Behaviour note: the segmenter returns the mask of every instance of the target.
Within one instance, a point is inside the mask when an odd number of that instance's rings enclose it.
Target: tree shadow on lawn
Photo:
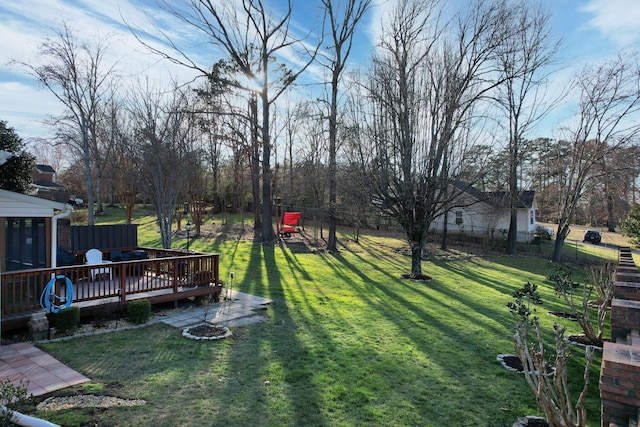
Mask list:
[[[429,407],[428,400],[444,395],[451,397],[451,405],[464,407],[466,400],[476,400],[476,407],[487,406],[481,401],[493,402],[487,408],[507,423],[515,418],[500,411],[501,397],[491,390],[502,385],[517,387],[520,382],[501,373],[502,369],[495,361],[495,342],[478,341],[476,330],[486,329],[510,342],[509,337],[484,311],[486,305],[480,304],[468,292],[460,293],[450,287],[432,283],[426,285],[402,280],[389,272],[387,261],[379,264],[359,254],[355,255],[362,264],[354,265],[347,255],[309,254],[314,259],[324,258],[341,283],[337,293],[352,290],[372,310],[379,314],[381,325],[397,325],[392,329],[400,331],[397,336],[387,337],[373,325],[361,325],[352,311],[341,311],[348,317],[342,317],[332,303],[331,277],[323,277],[313,289],[306,287],[313,278],[306,274],[303,256],[285,251],[279,252],[265,245],[254,244],[251,249],[243,291],[277,299],[271,323],[254,327],[240,338],[242,345],[235,346],[229,361],[229,372],[236,372],[249,394],[257,396],[257,401],[248,406],[244,400],[238,401],[242,409],[231,403],[220,409],[220,420],[238,420],[239,412],[245,412],[243,420],[277,422],[272,416],[270,406],[278,393],[295,408],[296,423],[309,423],[309,413],[317,413],[314,425],[328,425],[330,417],[323,416],[327,408],[325,386],[320,391],[316,374],[329,378],[341,399],[360,405],[374,404],[380,397],[388,396],[391,402],[407,402],[424,421],[435,422],[442,416],[442,422],[459,408],[451,408],[440,415],[438,408]],[[359,370],[357,374],[388,384],[374,393],[371,389],[373,383],[353,384],[346,378],[334,378],[341,373],[329,370],[324,365],[332,352],[345,352],[344,343],[335,341],[335,328],[339,328],[340,338],[353,333],[353,356],[363,358],[363,364],[373,363],[380,371]],[[412,348],[429,358],[435,370],[441,372],[446,381],[442,382],[422,366],[398,366],[404,355],[393,357],[377,352],[375,341],[382,333],[382,339],[407,340]],[[302,342],[296,337],[300,326],[306,332],[315,334],[319,343],[327,344],[327,349],[310,348],[308,342]],[[282,347],[287,347],[265,359],[247,349]],[[269,376],[267,364],[278,363],[283,367],[282,375]],[[291,299],[285,286],[298,286],[300,302]],[[343,419],[363,420],[349,408],[343,408]],[[321,321],[333,307],[335,314],[327,325]],[[293,305],[304,301],[306,313]],[[400,265],[397,257],[391,254],[388,261]],[[261,381],[272,378],[271,386],[265,387]],[[473,329],[461,330],[458,325],[473,325]],[[372,269],[373,273],[363,273],[362,266]],[[325,305],[317,308],[317,301],[329,301]],[[534,401],[523,384],[523,393]],[[508,389],[506,400],[512,398],[512,390]],[[234,392],[230,385],[225,394]],[[379,281],[377,274],[387,279]],[[399,383],[401,377],[408,385]],[[405,388],[411,389],[413,394],[408,394]],[[320,368],[307,368],[311,364]],[[317,292],[320,298],[310,293]]]
[[[508,328],[500,328],[494,325],[473,326],[475,330],[461,329],[455,318],[463,318],[466,325],[478,325],[480,316],[467,313],[442,302],[457,295],[445,293],[442,298],[436,298],[424,291],[424,285],[396,279],[396,283],[387,285],[375,282],[365,275],[359,272],[363,282],[372,285],[360,290],[361,297],[386,321],[396,325],[396,329],[401,331],[398,338],[405,337],[411,341],[414,348],[423,353],[436,365],[437,369],[447,380],[447,384],[437,384],[435,388],[440,388],[439,393],[452,393],[449,397],[452,402],[477,399],[492,402],[489,406],[495,406],[495,416],[507,422],[514,418],[499,411],[502,403],[499,396],[493,395],[488,383],[494,384],[502,369],[495,361],[494,339],[481,343],[476,333],[479,328],[485,328],[504,337],[504,341],[508,342]],[[353,271],[358,271],[356,267],[340,256],[335,258]],[[425,419],[434,422],[439,413],[425,412]],[[526,384],[515,384],[526,392]],[[349,285],[357,288],[363,285],[353,282]],[[518,382],[507,377],[507,383],[514,384]],[[428,377],[423,379],[428,383],[430,374],[422,372]],[[446,424],[448,414],[441,420]],[[439,306],[438,310],[430,310],[435,305]],[[533,396],[529,396],[531,403],[535,402]],[[402,292],[398,291],[398,286],[402,287]],[[419,298],[411,298],[412,293]],[[422,305],[421,301],[431,301]],[[432,292],[441,292],[440,288]],[[486,406],[486,402],[477,404]],[[426,406],[423,410],[430,411]]]
[[[302,264],[298,258],[298,256],[295,251],[290,251],[288,247],[284,247],[280,246],[281,254],[286,261],[290,271],[293,273],[299,274],[303,279],[308,280],[312,279],[307,270]],[[310,251],[304,252],[298,252],[303,253],[310,254]]]
[[[496,308],[495,300],[488,306],[482,306],[474,295],[469,295],[467,290],[463,293],[455,292],[453,288],[441,284],[436,280],[427,282],[406,280],[390,273],[388,269],[384,269],[380,263],[376,264],[358,254],[352,253],[358,258],[359,262],[367,265],[384,275],[391,281],[400,283],[404,286],[410,287],[423,297],[431,300],[435,304],[446,305],[457,315],[468,320],[474,324],[481,320],[476,314],[480,314],[489,321],[482,320],[483,326],[497,334],[505,333],[503,329],[495,326]],[[463,273],[471,282],[484,284],[489,288],[494,290],[493,283],[471,275],[459,268],[460,263],[471,262],[467,260],[441,264],[429,263],[435,269],[448,269]],[[366,282],[371,282],[375,287],[376,282],[356,268],[355,264],[348,262],[344,257],[336,256],[339,260],[351,270],[355,272]],[[447,298],[438,299],[423,290],[432,289],[445,294]],[[462,309],[454,307],[449,301],[458,301],[464,306]],[[378,286],[385,292],[389,291],[387,286]],[[394,260],[396,258],[387,254],[386,258]],[[509,298],[516,288],[508,292]],[[374,259],[382,259],[377,253]],[[411,258],[406,257],[408,266]],[[505,315],[505,320],[512,320]],[[464,283],[464,281],[457,281],[457,283]],[[450,267],[456,265],[455,269]]]
[[[422,373],[423,367],[402,365],[398,359],[400,355],[393,356],[376,352],[373,336],[383,333],[374,326],[368,328],[352,317],[342,317],[334,310],[330,322],[331,327],[328,331],[320,320],[327,315],[315,307],[306,295],[312,289],[303,287],[309,284],[296,281],[302,301],[306,302],[305,307],[307,314],[303,324],[296,325],[317,335],[317,342],[344,352],[344,345],[334,341],[335,334],[339,335],[341,340],[350,337],[352,341],[349,346],[353,352],[353,357],[364,358],[362,370],[358,367],[358,372],[350,373],[343,378],[334,378],[335,384],[330,388],[343,389],[339,394],[345,402],[351,401],[355,404],[373,403],[379,396],[370,395],[379,382],[387,383],[376,393],[391,396],[402,395],[402,401],[409,402],[414,409],[418,406],[423,421],[436,422],[440,415],[437,408],[431,408],[423,403],[444,393],[457,395],[457,390],[470,396],[479,395],[471,391],[477,386],[469,384],[461,375],[460,364],[440,364],[436,359],[437,371],[446,371],[447,382],[443,383],[418,381],[417,372]],[[335,279],[343,282],[335,292],[340,292],[344,289],[354,289],[370,308],[378,313],[387,321],[403,331],[398,337],[383,337],[392,340],[408,338],[414,348],[428,354],[433,352],[433,347],[426,341],[424,324],[438,331],[437,335],[431,338],[438,340],[438,347],[447,348],[447,352],[455,353],[458,346],[462,345],[466,354],[476,354],[470,342],[464,343],[456,331],[436,317],[430,316],[428,308],[405,299],[400,295],[374,284],[363,289],[361,283],[354,282],[352,278],[335,268],[341,263],[346,271],[354,272],[367,284],[373,282],[362,271],[346,261],[340,255],[320,254],[312,257],[323,257],[329,265],[334,262]],[[308,350],[292,336],[293,344],[287,347],[287,353],[293,353],[302,364],[311,362],[316,366],[321,366],[334,350],[311,355]],[[289,314],[289,301],[283,296],[284,307],[278,304],[276,317],[272,322],[278,326],[281,320],[285,326],[296,321]],[[268,273],[269,292],[284,292],[279,285],[282,272],[274,267],[274,273]],[[334,295],[330,286],[316,286],[312,291],[321,293],[329,302]],[[326,372],[312,372],[309,379],[300,379],[292,388],[299,387],[308,390],[304,383],[310,381],[315,374],[326,375]],[[314,406],[325,407],[323,402],[316,400],[319,391],[313,390],[310,403]],[[401,313],[407,310],[411,311],[411,317],[417,316],[421,319],[420,323],[411,322]],[[270,248],[263,248],[266,266],[276,264],[268,261],[272,256]],[[299,375],[300,367],[291,365],[288,370],[290,375]],[[416,395],[407,395],[407,382],[411,382]],[[379,366],[380,370],[367,371],[364,366],[371,364]],[[356,385],[358,376],[363,376],[364,384]],[[344,417],[355,416],[349,414],[352,409],[346,408]],[[397,300],[395,304],[388,304],[389,299]],[[440,421],[444,423],[447,419],[445,414]],[[291,307],[292,310],[299,311],[301,307]],[[346,313],[354,314],[347,306]],[[366,328],[366,334],[362,335],[364,331],[357,328]],[[290,393],[291,399],[295,398],[295,393]],[[371,295],[371,290],[376,290],[375,295]],[[495,358],[493,353],[488,360]],[[354,418],[361,423],[363,419]],[[328,307],[322,307],[330,310],[331,302]],[[315,302],[321,299],[313,297]],[[406,372],[413,372],[408,377]],[[322,289],[327,290],[323,295]],[[288,254],[284,253],[285,260]],[[257,293],[261,292],[254,288]]]
[[[274,299],[273,318],[266,324],[259,324],[251,328],[253,333],[245,333],[240,338],[242,345],[235,345],[229,359],[229,372],[236,372],[237,380],[243,382],[243,396],[234,403],[233,393],[238,391],[230,384],[228,390],[221,392],[230,397],[230,402],[222,408],[216,418],[216,425],[232,425],[240,420],[246,425],[287,424],[300,425],[311,424],[320,426],[329,425],[321,416],[321,399],[314,387],[310,384],[313,372],[306,368],[305,363],[312,358],[305,347],[296,336],[295,320],[291,318],[285,293],[282,287],[282,274],[276,262],[273,246],[254,243],[250,251],[249,261],[246,266],[247,271],[243,285],[243,290],[248,293]],[[279,419],[278,406],[294,407],[294,418]],[[284,373],[270,372],[273,363],[282,367]],[[275,404],[282,395],[287,395],[287,403]],[[256,349],[267,348],[272,349],[267,356]],[[255,396],[248,407],[246,396]],[[283,336],[288,338],[284,344]]]
[[[520,287],[525,281],[531,281],[543,286],[551,285],[547,277],[557,269],[546,260],[534,258],[535,259],[527,259],[526,264],[517,258],[509,257],[497,258],[493,256],[480,262],[476,259],[471,259],[467,261],[476,267],[472,269],[461,267],[465,265],[457,262],[443,262],[438,264],[444,268],[454,272],[470,281],[498,291],[511,299],[514,291]],[[523,274],[517,283],[510,277],[507,269],[514,269],[514,274],[519,274],[526,272],[531,274]],[[505,268],[505,272],[498,272],[489,266],[484,264],[484,262],[500,265]],[[499,277],[492,278],[498,273]],[[538,276],[538,278],[533,278],[533,276]],[[512,283],[511,286],[506,283]]]
[[[401,262],[405,257],[399,257],[395,251],[397,248],[390,245],[375,242],[371,239],[365,236],[361,236],[358,243],[352,241],[343,245],[344,249],[355,256],[371,265],[371,263],[362,256],[359,252],[362,251],[366,252],[373,259],[380,260],[391,265],[399,270],[406,271],[410,271],[410,257],[408,263]],[[407,243],[403,240],[398,240],[398,247]],[[358,250],[354,249],[354,245],[357,246]]]
[[[472,324],[476,324],[481,323],[483,328],[491,331],[496,334],[503,334],[505,331],[495,325],[495,303],[489,307],[481,305],[478,300],[464,294],[455,291],[451,288],[434,280],[427,282],[409,280],[395,277],[379,267],[376,267],[392,281],[405,288],[411,290],[426,300],[431,301],[431,305],[436,305],[440,307],[447,307],[447,309],[453,316],[457,316],[466,320]],[[375,287],[387,298],[395,299],[400,301],[403,299],[401,295],[393,292],[389,286],[385,286],[365,275],[357,270],[355,265],[349,262],[345,259],[341,257],[340,261],[354,271],[358,271],[360,276],[365,282],[369,282]],[[456,301],[462,306],[457,306],[451,303],[451,301]],[[438,294],[443,294],[442,298],[437,297]],[[361,262],[367,262],[367,261],[361,258]],[[434,268],[443,268],[434,265]]]
[[[361,272],[345,258],[338,256],[334,257],[348,268],[358,272],[364,283],[371,283],[378,292],[372,293],[369,287],[362,289],[362,294],[370,304],[377,305],[377,310],[391,321],[396,321],[398,325],[405,333],[416,329],[405,327],[406,323],[399,319],[399,311],[391,308],[395,304],[406,307],[425,323],[435,324],[435,329],[443,331],[441,336],[456,336],[457,341],[473,348],[470,357],[474,359],[480,358],[485,363],[494,363],[496,346],[492,349],[477,342],[474,336],[449,327],[447,322],[430,315],[430,310],[425,311],[422,306],[407,297],[406,292],[399,293],[393,290],[393,285],[376,282]],[[481,305],[470,292],[463,295],[454,288],[433,283],[421,284],[407,281],[400,285],[420,295],[426,300],[430,300],[434,303],[446,305],[448,300],[461,301],[470,311],[465,308],[461,310],[449,304],[446,310],[451,311],[453,317],[462,317],[476,325],[480,317],[488,320],[491,324],[484,323],[481,328],[486,329],[488,325],[490,330],[499,337],[503,337],[502,341],[508,346],[512,345],[510,338],[510,326],[514,321],[506,309],[501,310],[502,305],[494,303]],[[477,276],[463,269],[460,262],[447,263],[441,268],[446,269],[454,265],[457,273],[461,272],[470,280],[474,280],[483,286],[511,297],[512,293],[521,283],[514,283],[513,288],[487,280],[476,280]],[[416,345],[420,345],[420,329],[413,333],[407,334]],[[396,304],[380,303],[381,293],[388,298],[387,301],[396,301]],[[443,298],[438,298],[425,291],[436,291],[443,294]],[[590,406],[597,409],[598,403],[597,397],[590,400]],[[531,395],[525,392],[525,401],[534,402]],[[597,381],[598,369],[594,367],[591,373]],[[464,363],[471,373],[473,371],[472,364]],[[597,410],[591,410],[592,416],[597,419]],[[380,267],[379,271],[386,275],[391,276]],[[474,351],[483,352],[483,348],[489,350],[484,352],[484,356]],[[517,384],[522,386],[524,382],[516,380]],[[468,349],[458,347],[463,353]],[[540,265],[533,265],[532,269],[537,269]],[[457,371],[452,371],[452,375],[456,375]],[[510,264],[506,267],[513,268]],[[537,408],[533,403],[532,408]],[[580,376],[578,372],[576,378]]]
[[[451,326],[430,314],[428,308],[391,291],[385,287],[369,286],[372,280],[339,255],[325,255],[328,264],[335,263],[336,280],[343,282],[336,291],[340,294],[338,298],[346,303],[345,293],[360,301],[364,301],[369,310],[379,314],[380,324],[366,325],[367,319],[376,317],[357,318],[360,308],[338,308],[338,303],[329,303],[328,309],[335,308],[330,316],[332,328],[339,327],[338,331],[324,331],[321,324],[315,331],[320,335],[319,340],[329,339],[333,342],[333,333],[338,333],[342,338],[353,335],[350,346],[358,349],[353,356],[367,359],[363,364],[374,366],[373,371],[361,374],[371,379],[371,383],[360,386],[359,390],[366,394],[369,387],[377,389],[375,401],[378,397],[390,405],[401,396],[401,405],[408,403],[416,413],[420,412],[422,422],[447,422],[447,415],[441,415],[437,408],[430,407],[428,403],[444,393],[459,397],[452,401],[461,400],[455,389],[470,396],[479,394],[470,392],[476,385],[467,385],[468,381],[460,376],[460,367],[466,365],[467,361],[449,366],[436,360],[431,362],[438,372],[446,372],[447,381],[443,382],[436,378],[428,379],[432,375],[424,370],[424,365],[418,363],[414,366],[409,353],[402,353],[393,355],[377,352],[377,340],[412,341],[411,347],[426,355],[433,354],[435,348],[444,348],[453,355],[462,344],[465,353],[475,353],[469,341],[465,344],[458,333]],[[313,312],[309,322],[328,316],[314,310],[311,302],[308,309]],[[353,280],[353,276],[346,275],[341,271],[353,271],[365,284]],[[401,332],[397,335],[390,335],[383,329],[393,324],[392,330]],[[411,321],[407,317],[420,318],[419,322]],[[331,288],[324,287],[329,291],[328,297],[331,301]],[[354,388],[356,384],[348,384],[348,389]],[[429,329],[437,330],[436,334],[429,333]],[[414,390],[416,394],[409,394],[408,389]],[[404,358],[411,365],[403,365]],[[380,381],[388,385],[378,387]],[[340,263],[346,268],[336,268]],[[494,360],[493,353],[487,360]],[[437,347],[432,345],[433,340],[437,342]],[[342,317],[339,313],[343,313],[348,317]],[[465,334],[465,341],[469,336]]]

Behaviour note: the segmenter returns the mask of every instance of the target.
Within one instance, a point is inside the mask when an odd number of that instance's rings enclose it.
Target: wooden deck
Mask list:
[[[149,255],[148,259],[107,263],[98,265],[79,265],[49,269],[22,270],[2,273],[2,331],[25,327],[32,313],[42,310],[40,299],[47,284],[53,279],[57,305],[63,302],[71,295],[67,295],[67,278],[72,282],[72,305],[80,307],[82,315],[91,314],[98,310],[107,310],[113,306],[124,307],[128,301],[135,299],[148,299],[152,304],[173,301],[210,294],[217,295],[221,292],[219,277],[219,255],[211,254],[161,250],[146,248],[137,248]]]

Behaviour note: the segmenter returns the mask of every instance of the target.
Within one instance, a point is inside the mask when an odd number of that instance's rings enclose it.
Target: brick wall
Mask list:
[[[618,271],[616,276],[616,280],[619,281],[627,282],[640,283],[640,273],[637,268],[633,271],[629,271],[628,269]]]
[[[606,342],[604,346],[600,382],[600,392],[602,400],[602,425],[607,427],[613,422],[624,423],[637,415],[640,402],[640,342],[632,346],[610,342]]]
[[[640,301],[635,301],[624,299],[620,299],[614,298],[611,305],[611,318],[612,342],[618,342],[621,340],[625,340],[632,331],[639,329],[640,325]]]
[[[625,300],[640,301],[640,283],[617,281],[615,288],[614,298],[621,300]]]
[[[71,223],[69,218],[62,218],[57,220],[57,245],[63,248],[68,251],[72,251],[71,240]]]
[[[615,296],[611,306],[611,319],[612,341],[604,343],[600,382],[600,394],[602,401],[601,426],[606,427],[622,425],[629,425],[631,420],[637,420],[640,404],[640,285],[640,274],[635,264],[628,248],[621,248],[615,286]]]

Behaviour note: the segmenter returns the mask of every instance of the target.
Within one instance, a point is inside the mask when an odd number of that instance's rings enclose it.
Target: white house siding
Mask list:
[[[509,228],[510,220],[510,215],[508,210],[495,208],[483,202],[479,202],[471,204],[471,201],[466,201],[459,204],[469,204],[467,206],[456,208],[452,208],[447,218],[447,227],[449,233],[458,233],[462,232],[469,235],[473,235],[490,237],[492,232],[494,238],[500,238],[505,236]],[[535,198],[532,205],[529,209],[522,208],[518,210],[517,223],[518,232],[517,239],[520,242],[527,243],[533,240],[535,231],[535,212],[537,208],[537,204]],[[432,223],[430,231],[440,232],[443,230],[444,216],[440,216]],[[456,224],[457,212],[461,212],[462,224]]]
[[[55,215],[55,210],[62,211],[66,209],[66,204],[17,193],[0,190],[0,218],[25,217],[33,218],[52,217]]]

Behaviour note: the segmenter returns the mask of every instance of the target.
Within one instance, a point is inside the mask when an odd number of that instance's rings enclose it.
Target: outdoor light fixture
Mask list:
[[[187,234],[187,251],[189,251],[190,235],[191,225],[192,224],[188,221],[185,226],[185,227]]]

